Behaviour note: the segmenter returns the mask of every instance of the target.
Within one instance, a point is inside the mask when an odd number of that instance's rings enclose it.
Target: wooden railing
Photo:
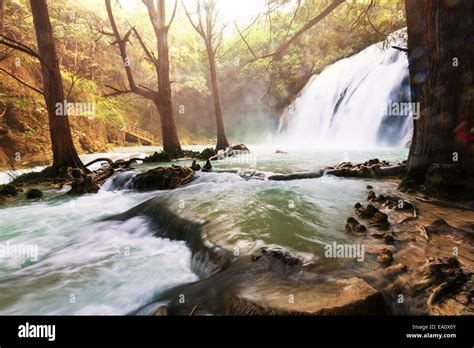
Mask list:
[[[146,141],[150,143],[150,144],[154,144],[155,143],[155,139],[153,135],[153,134],[150,133],[137,127],[129,125],[125,125],[123,128],[123,131],[133,136]]]

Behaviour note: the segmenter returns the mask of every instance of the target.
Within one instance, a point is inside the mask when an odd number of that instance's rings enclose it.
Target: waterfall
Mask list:
[[[287,110],[287,118],[284,129],[280,131],[280,142],[290,148],[316,148],[321,147],[346,148],[403,147],[410,141],[413,130],[413,117],[419,114],[419,109],[414,109],[415,105],[410,102],[408,63],[407,54],[383,43],[378,43],[367,48],[359,53],[330,65],[318,75],[314,75]]]

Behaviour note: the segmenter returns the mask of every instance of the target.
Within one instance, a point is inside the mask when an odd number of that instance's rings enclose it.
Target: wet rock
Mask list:
[[[37,199],[42,197],[43,195],[42,191],[38,189],[31,189],[26,192],[26,197],[29,199]]]
[[[209,160],[209,159],[217,154],[215,150],[212,148],[206,148],[199,154],[198,158],[204,160]]]
[[[212,170],[212,166],[209,159],[208,159],[205,164],[203,168],[202,167],[202,171],[208,172]]]
[[[201,170],[201,166],[197,163],[195,162],[197,161],[193,161],[191,167],[191,168],[193,171],[197,171]]]
[[[373,186],[371,185],[367,185],[367,189],[368,189],[372,190],[373,188]]]
[[[160,151],[162,152],[155,152],[151,155],[146,157],[143,159],[143,163],[148,163],[165,162],[169,162],[172,160],[172,156],[168,153],[164,151]]]
[[[96,182],[95,182],[91,176],[86,176],[83,178],[76,179],[72,182],[71,186],[71,190],[67,193],[70,194],[75,194],[80,195],[78,194],[96,193],[98,192],[100,188]]]
[[[173,189],[184,185],[190,182],[193,178],[194,173],[192,169],[188,167],[176,166],[172,166],[170,167],[158,167],[136,175],[133,180],[133,188],[143,190],[160,190]]]
[[[161,306],[160,306],[155,310],[153,314],[156,316],[167,316],[168,314],[168,306],[164,305],[163,305]]]
[[[278,286],[270,290],[256,286],[248,287],[244,287],[237,295],[241,306],[257,308],[260,314],[295,315],[383,315],[389,314],[389,309],[381,293],[375,289],[362,279],[355,277],[345,279],[336,279],[332,278],[319,281],[313,284],[308,285],[300,284],[298,286],[290,287]],[[289,300],[289,294],[291,294],[293,300]]]
[[[386,244],[393,244],[394,242],[394,240],[393,236],[390,235],[386,233],[385,235],[384,233],[383,239]]]
[[[277,149],[275,152],[275,153],[280,154],[287,154],[287,152],[280,150]]]
[[[233,145],[231,146],[231,150],[244,152],[249,153],[250,153],[250,151],[246,145],[244,144],[236,144],[238,145]]]
[[[358,202],[354,205],[355,210],[356,209],[362,208],[362,204]]]
[[[377,257],[377,261],[383,265],[390,265],[393,261],[393,257],[392,253],[389,249],[385,248],[381,250]]]
[[[366,227],[358,222],[355,218],[351,217],[349,217],[345,226],[346,233],[347,232],[355,234],[365,234],[366,232]]]
[[[365,219],[369,219],[374,217],[377,212],[379,212],[379,210],[375,207],[372,205],[370,204],[365,208],[362,206],[358,208],[356,208],[356,214],[360,217]]]
[[[294,256],[289,252],[282,249],[276,248],[261,247],[260,250],[262,254],[262,255],[275,258],[279,260],[285,264],[291,266],[298,265],[302,264],[302,260],[295,256]]]
[[[371,160],[361,163],[353,165],[349,162],[345,162],[338,165],[334,167],[327,168],[326,173],[332,175],[343,177],[356,177],[365,178],[385,176],[390,176],[397,175],[401,173],[406,169],[404,165],[395,166],[391,166],[387,161],[381,161],[377,159],[371,159]]]
[[[268,180],[283,181],[306,179],[318,178],[322,176],[323,174],[322,170],[319,172],[314,172],[296,173],[290,174],[272,175],[268,177]]]
[[[437,219],[431,224],[424,227],[428,235],[429,236],[433,234],[450,236],[455,239],[462,241],[467,241],[474,242],[474,233],[469,231],[457,228],[451,226],[445,221],[441,219]]]
[[[11,196],[16,196],[17,194],[17,189],[14,185],[10,184],[3,184],[5,185],[0,185],[0,196],[6,197]]]
[[[370,224],[375,226],[376,225],[389,225],[388,218],[387,214],[386,214],[379,211],[377,212],[376,212],[371,220]]]
[[[368,194],[367,199],[370,201],[375,201],[376,197],[376,195],[374,191],[369,191]]]

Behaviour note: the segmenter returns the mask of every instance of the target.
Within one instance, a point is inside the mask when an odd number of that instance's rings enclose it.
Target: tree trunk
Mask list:
[[[0,0],[0,34],[3,34],[3,25],[4,9],[4,0]]]
[[[158,0],[158,15],[161,26],[155,32],[157,40],[158,60],[158,66],[157,71],[158,75],[159,97],[157,106],[160,114],[164,152],[165,151],[177,157],[184,155],[180,144],[173,112],[173,109],[171,95],[171,88],[169,62],[168,34],[169,28],[165,24],[165,0]]]
[[[44,96],[47,107],[53,155],[53,170],[57,170],[63,167],[71,167],[85,169],[75,150],[71,134],[69,122],[66,111],[60,116],[56,116],[56,104],[63,104],[64,98],[63,86],[51,28],[46,0],[30,0],[31,7],[36,34],[39,54],[41,58],[41,67],[44,90]]]
[[[225,150],[229,145],[228,141],[226,137],[221,106],[219,89],[218,85],[216,67],[215,58],[212,49],[208,48],[207,51],[209,60],[210,74],[213,101],[216,120],[217,140],[216,151],[221,150]]]
[[[459,141],[454,133],[455,128],[465,121],[467,132],[473,127],[474,111],[473,73],[474,69],[474,0],[463,0],[449,3],[441,0],[406,0],[409,66],[413,102],[420,103],[420,118],[415,123],[415,131],[409,154],[407,165],[408,172],[422,178],[431,163],[448,164],[457,164],[468,173],[474,174],[474,160],[472,151],[468,144]]]

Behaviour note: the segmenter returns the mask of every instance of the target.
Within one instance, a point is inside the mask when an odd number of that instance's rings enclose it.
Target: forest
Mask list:
[[[0,0],[0,280],[0,314],[229,315],[473,315],[474,181],[474,2],[467,0],[446,1],[414,0]]]

